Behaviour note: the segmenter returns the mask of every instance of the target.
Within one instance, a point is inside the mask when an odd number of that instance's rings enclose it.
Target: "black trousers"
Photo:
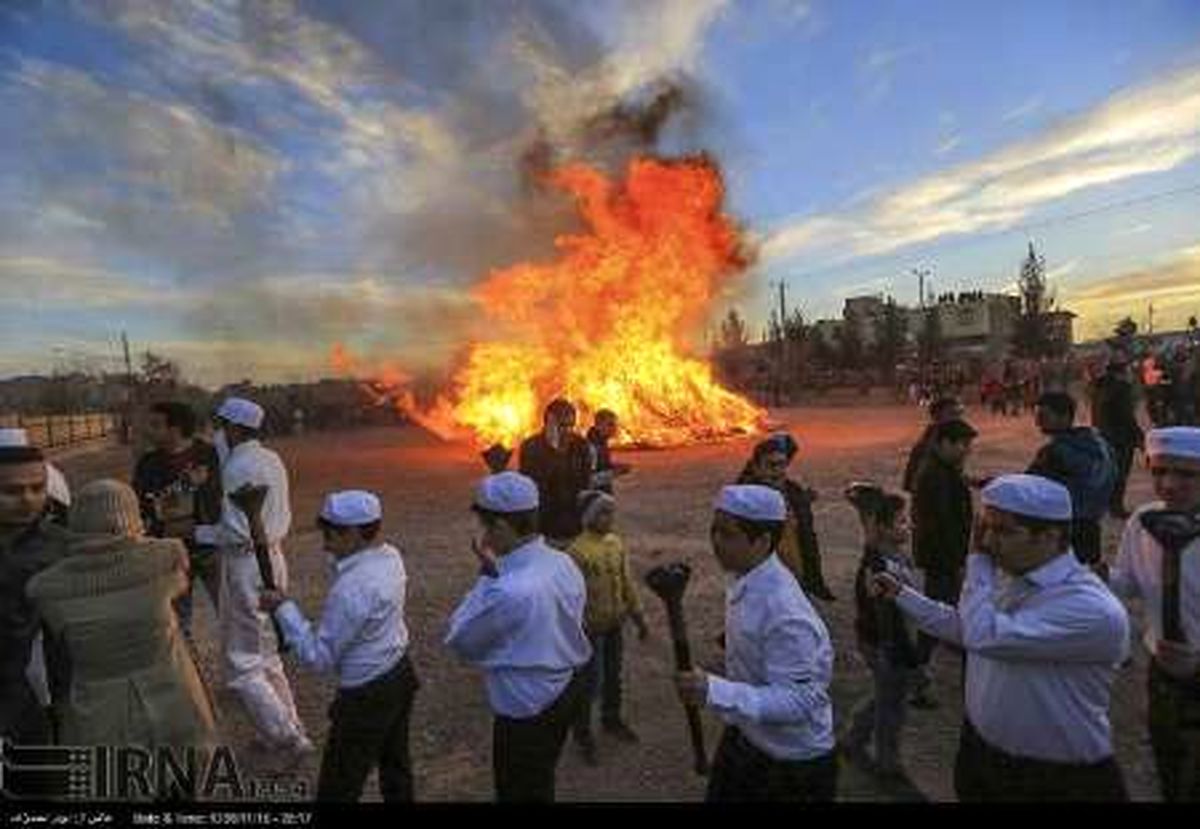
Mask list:
[[[937,601],[956,606],[962,587],[963,572],[961,568],[954,570],[940,570],[930,569],[926,571],[924,583],[926,596]],[[918,631],[916,645],[916,653],[918,665],[927,665],[939,640],[935,637]]]
[[[606,725],[617,724],[621,718],[622,689],[623,635],[622,629],[619,625],[614,630],[589,636],[593,652],[592,658],[584,668],[585,694],[580,706],[576,726],[578,733],[590,730],[591,712],[594,701],[598,695],[601,701],[601,720]]]
[[[1127,482],[1132,466],[1135,447],[1131,445],[1125,445],[1111,444],[1116,465],[1116,479],[1110,503],[1110,511],[1114,514],[1125,512],[1125,495]]]
[[[1072,525],[1072,545],[1076,558],[1085,565],[1092,565],[1101,560],[1102,556],[1102,533],[1099,519],[1076,519]]]
[[[554,802],[556,765],[571,725],[578,720],[578,710],[584,701],[586,682],[584,671],[578,670],[556,700],[546,709],[534,717],[519,719],[496,715],[493,728],[493,775],[497,802]]]
[[[407,654],[389,672],[357,688],[339,690],[329,710],[331,725],[323,754],[317,789],[317,801],[356,802],[360,797],[371,768],[378,767],[381,794],[386,802],[412,802],[413,786],[409,744],[409,728],[412,706],[419,682]]]
[[[1169,675],[1152,660],[1149,671],[1149,729],[1157,773],[1163,798],[1166,802],[1200,802],[1200,683],[1181,681]]]
[[[960,735],[960,743],[954,771],[955,794],[961,802],[1127,802],[1128,795],[1120,768],[1113,757],[1092,764],[1075,764],[1048,761],[1008,754],[984,741],[969,720],[964,719]]]
[[[706,795],[706,802],[782,802],[829,803],[835,800],[837,791],[838,765],[835,751],[810,760],[792,761],[774,759],[750,743],[735,726],[726,727],[714,758]]]
[[[50,709],[43,708],[23,676],[12,682],[11,687],[0,694],[0,736],[16,745],[33,746],[48,746],[56,743]]]

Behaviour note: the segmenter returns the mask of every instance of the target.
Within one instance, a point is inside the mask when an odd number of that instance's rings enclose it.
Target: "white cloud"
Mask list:
[[[766,239],[764,258],[778,261],[822,250],[838,261],[893,251],[913,244],[966,233],[991,231],[1011,227],[1039,208],[1085,188],[1172,169],[1200,154],[1200,67],[1193,67],[1155,82],[1118,93],[1091,110],[1042,131],[1039,135],[978,159],[917,180],[871,201],[863,208],[800,218],[779,228]]]
[[[1124,236],[1129,236],[1140,235],[1149,232],[1153,229],[1153,224],[1142,222],[1123,229],[1117,232],[1117,235]]]
[[[1076,272],[1081,264],[1080,260],[1076,258],[1051,268],[1047,270],[1045,275],[1048,282],[1052,283],[1062,279]]]
[[[1067,286],[1063,305],[1079,314],[1081,337],[1088,338],[1107,335],[1116,321],[1132,312],[1138,319],[1152,300],[1154,307],[1156,328],[1169,329],[1183,327],[1189,317],[1200,314],[1200,244],[1175,251],[1151,264],[1096,280]]]
[[[1039,112],[1044,107],[1044,96],[1038,94],[1031,97],[1012,109],[1004,113],[1001,120],[1005,122],[1019,121],[1027,118]]]
[[[915,47],[905,47],[891,48],[877,47],[870,50],[859,62],[859,72],[861,80],[867,85],[867,101],[875,102],[886,96],[890,91],[893,83],[896,67],[902,62],[919,53],[919,49]]]
[[[942,155],[949,153],[961,144],[962,138],[960,134],[952,134],[940,140],[935,149],[935,154]]]
[[[122,276],[93,265],[61,260],[46,256],[14,255],[0,258],[0,282],[4,287],[6,307],[44,310],[51,306],[68,309],[135,307],[170,305],[173,301],[170,291],[136,283]]]
[[[34,59],[23,59],[3,90],[4,98],[34,115],[26,125],[31,148],[30,167],[38,168],[45,159],[52,213],[42,212],[37,218],[90,226],[102,221],[110,199],[120,198],[126,209],[136,206],[163,221],[165,211],[200,221],[227,224],[238,213],[260,204],[283,163],[267,148],[239,130],[213,123],[195,110],[103,84],[78,70]],[[91,174],[66,177],[58,167],[61,156],[87,160],[99,168]]]

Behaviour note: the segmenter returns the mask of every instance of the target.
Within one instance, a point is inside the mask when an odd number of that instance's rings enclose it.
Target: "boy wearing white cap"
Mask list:
[[[774,489],[758,485],[724,486],[716,502],[711,534],[714,553],[723,570],[737,577],[726,593],[726,676],[721,678],[698,670],[676,674],[679,694],[685,704],[704,705],[719,713],[727,725],[714,759],[706,799],[711,802],[734,801],[832,802],[836,796],[837,772],[832,705],[829,691],[834,653],[827,628],[792,575],[775,552],[788,512],[782,495]]]
[[[318,801],[357,801],[372,767],[379,766],[379,787],[385,802],[411,802],[413,795],[409,742],[410,713],[419,683],[407,653],[409,636],[404,617],[406,574],[400,551],[380,538],[382,511],[379,499],[370,492],[352,490],[328,494],[318,518],[326,551],[335,559],[335,576],[317,626],[308,623],[296,603],[277,590],[261,592],[260,607],[276,616],[291,649],[301,663],[320,673],[336,673],[340,690],[329,710],[331,723],[323,755],[316,796]]]
[[[582,576],[571,558],[547,545],[538,531],[539,490],[533,480],[514,472],[504,472],[483,479],[476,491],[472,508],[483,528],[483,545],[473,542],[473,550],[481,565],[481,576],[453,614],[445,642],[459,657],[484,669],[488,700],[495,715],[493,733],[493,771],[497,801],[554,801],[556,766],[570,726],[575,720],[584,695],[584,668],[592,653],[582,626],[587,589]]]
[[[1109,582],[1118,595],[1141,598],[1144,616],[1144,643],[1152,658],[1149,671],[1149,728],[1162,795],[1167,802],[1200,801],[1200,427],[1172,427],[1152,431],[1147,438],[1147,451],[1155,492],[1161,500],[1139,508],[1127,522]]]
[[[966,652],[965,711],[955,769],[955,790],[960,801],[1111,801],[1127,799],[1121,772],[1115,761],[1108,712],[1115,673],[1128,652],[1128,619],[1123,607],[1095,574],[1070,551],[1071,500],[1069,491],[1056,481],[1020,473],[998,477],[981,491],[984,512],[976,526],[973,553],[968,556],[964,586],[957,608],[927,598],[886,573],[875,574],[872,587],[882,596],[895,599],[900,609],[928,633],[963,647]]]
[[[263,585],[247,517],[229,497],[245,486],[266,486],[267,490],[261,513],[275,584],[286,591],[287,569],[281,545],[291,526],[287,471],[278,454],[263,446],[258,439],[265,412],[248,399],[228,398],[214,415],[218,428],[213,441],[224,456],[221,471],[223,502],[217,536],[221,559],[221,585],[218,605],[221,647],[226,684],[241,699],[267,748],[283,752],[288,760],[313,751],[297,712],[268,616],[258,608],[258,593]]]

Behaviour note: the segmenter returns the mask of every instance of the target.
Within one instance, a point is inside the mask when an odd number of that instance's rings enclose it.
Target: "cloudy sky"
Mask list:
[[[562,157],[621,154],[589,138],[587,126],[617,103],[644,100],[664,79],[685,89],[686,108],[657,139],[663,152],[709,151],[727,171],[730,209],[758,243],[757,263],[733,301],[760,325],[773,285],[781,280],[810,317],[837,315],[845,296],[889,291],[901,302],[916,301],[915,268],[929,268],[934,291],[1011,286],[1029,239],[1043,252],[1060,302],[1080,313],[1079,333],[1093,336],[1127,313],[1144,322],[1152,301],[1156,327],[1174,327],[1200,311],[1200,7],[1194,0],[1069,0],[993,3],[855,0],[357,0],[3,0],[0,9],[0,249],[0,376],[75,364],[112,367],[122,329],[138,350],[148,347],[179,360],[189,375],[211,384],[238,378],[299,379],[326,374],[331,344],[417,368],[444,363],[480,323],[465,290],[488,269],[550,252],[549,239],[570,220],[552,196],[532,191],[522,173],[539,144]]]

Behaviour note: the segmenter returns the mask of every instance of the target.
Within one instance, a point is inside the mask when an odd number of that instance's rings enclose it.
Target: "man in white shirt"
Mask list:
[[[1141,599],[1144,616],[1144,643],[1152,658],[1149,671],[1149,728],[1162,795],[1168,802],[1191,802],[1200,800],[1200,427],[1172,427],[1152,431],[1147,438],[1147,451],[1155,492],[1161,500],[1139,508],[1127,522],[1109,583],[1119,595]]]
[[[1122,775],[1114,759],[1109,711],[1112,684],[1119,665],[1127,657],[1129,624],[1125,610],[1100,579],[1070,552],[1071,498],[1063,485],[1039,476],[1022,474],[999,476],[981,491],[984,513],[976,524],[973,553],[968,556],[965,581],[957,608],[929,599],[885,572],[872,577],[876,593],[894,599],[901,610],[926,632],[964,648],[966,655],[966,708],[955,769],[955,790],[960,801],[1110,801],[1127,799]]]
[[[291,762],[314,750],[299,719],[268,615],[259,609],[258,595],[263,583],[246,516],[229,497],[246,485],[268,487],[261,513],[275,585],[284,592],[287,588],[287,569],[281,545],[291,526],[287,472],[279,456],[258,441],[265,412],[256,403],[240,398],[228,398],[215,413],[218,427],[214,443],[229,450],[222,462],[221,474],[224,497],[217,537],[222,562],[218,620],[225,682],[244,704],[265,748]]]
[[[334,580],[317,626],[308,623],[296,603],[278,591],[262,591],[259,604],[280,622],[291,650],[300,662],[317,672],[337,674],[339,690],[329,711],[331,720],[317,787],[317,801],[357,802],[371,769],[378,765],[380,790],[385,802],[412,802],[413,792],[409,742],[409,723],[414,697],[419,684],[408,654],[409,636],[404,617],[406,574],[399,550],[379,538],[383,513],[378,497],[367,491],[351,490],[328,494],[318,518],[326,552],[335,560]]]
[[[727,724],[713,763],[706,799],[711,802],[734,801],[832,802],[836,797],[837,771],[832,706],[829,690],[834,652],[826,626],[775,551],[788,514],[783,497],[776,489],[758,485],[724,486],[716,503],[711,535],[715,556],[723,569],[737,578],[727,590],[725,630],[726,677],[719,677],[696,670],[677,674],[677,687],[683,703],[706,706],[717,712]]]
[[[591,657],[591,649],[582,626],[587,587],[571,557],[548,546],[538,531],[539,490],[533,480],[519,473],[505,472],[485,477],[476,490],[473,509],[483,529],[483,545],[473,542],[473,550],[482,567],[478,581],[453,613],[445,643],[462,659],[484,669],[488,700],[495,716],[493,732],[493,768],[496,796],[499,802],[528,801],[554,802],[555,770],[566,736],[584,700],[583,669]]]

